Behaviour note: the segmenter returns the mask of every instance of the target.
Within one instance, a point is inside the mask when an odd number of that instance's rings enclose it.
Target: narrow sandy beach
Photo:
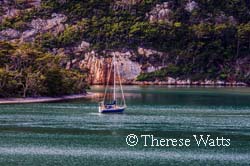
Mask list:
[[[52,102],[56,102],[60,101],[69,100],[85,98],[90,98],[96,95],[93,93],[87,92],[89,93],[76,95],[72,95],[57,97],[45,97],[29,98],[0,98],[0,104],[14,104],[31,103],[41,103]]]

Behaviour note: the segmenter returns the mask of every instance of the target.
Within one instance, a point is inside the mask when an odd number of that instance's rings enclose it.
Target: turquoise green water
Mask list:
[[[142,87],[136,86],[124,86],[128,107],[124,114],[111,114],[105,115],[97,113],[97,103],[101,98],[84,99],[68,102],[40,104],[0,105],[0,165],[3,166],[28,166],[39,165],[43,166],[66,165],[72,166],[77,165],[111,165],[197,165],[250,165],[250,88],[181,88],[153,86]],[[139,135],[146,134],[154,135],[157,139],[160,138],[190,139],[192,144],[188,147],[175,147],[171,146],[157,147],[143,146],[143,140]],[[223,137],[231,140],[229,147],[213,147],[197,146],[193,137],[194,134],[199,135],[205,135],[209,134],[212,138]],[[126,136],[129,134],[136,134],[139,138],[139,142],[136,146],[131,147],[126,144]],[[103,93],[103,87],[94,86],[91,91]]]

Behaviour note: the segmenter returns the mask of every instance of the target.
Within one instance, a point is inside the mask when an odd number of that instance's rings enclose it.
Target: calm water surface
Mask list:
[[[3,166],[29,166],[38,165],[45,166],[64,165],[68,166],[83,165],[104,165],[108,166],[123,165],[250,165],[250,88],[192,88],[157,86],[147,86],[143,87],[135,86],[124,86],[128,108],[124,114],[113,114],[105,115],[97,113],[97,103],[101,98],[84,99],[68,102],[41,104],[0,105],[0,165]],[[194,143],[189,147],[144,147],[140,140],[137,146],[131,147],[127,145],[125,140],[127,135],[132,133],[137,135],[146,134],[151,134],[158,138],[174,138],[178,139],[182,138],[194,141],[192,135],[209,134],[212,138],[221,137],[232,139],[230,147],[207,147],[203,146],[199,147]],[[96,92],[102,95],[103,87],[95,86],[91,91]]]

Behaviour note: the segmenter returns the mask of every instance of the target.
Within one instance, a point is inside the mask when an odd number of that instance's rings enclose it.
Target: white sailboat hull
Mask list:
[[[99,113],[121,113],[127,108],[125,106],[119,107],[118,106],[111,108],[107,108],[99,106]]]

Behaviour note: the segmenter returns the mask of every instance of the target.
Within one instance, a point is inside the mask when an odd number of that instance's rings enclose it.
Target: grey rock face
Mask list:
[[[10,28],[2,31],[0,31],[0,39],[3,40],[10,40],[15,39],[20,37],[20,32],[16,30]]]
[[[32,5],[36,7],[40,7],[41,3],[41,0],[33,0],[29,3]]]
[[[107,80],[108,76],[110,73],[112,61],[112,57],[108,58],[104,58],[104,57],[99,58],[97,57],[95,52],[91,51],[93,52],[86,53],[85,56],[84,60],[81,61],[80,65],[82,68],[86,68],[89,70],[90,74],[89,78],[89,82],[93,84],[103,84],[108,81]],[[132,54],[129,52],[121,53],[123,52],[112,52],[108,54],[115,54],[117,58],[117,61],[118,69],[120,73],[122,80],[123,83],[129,83],[136,79],[136,77],[140,74],[141,70],[141,66],[139,63],[131,61],[129,58]]]
[[[32,28],[36,30],[41,32],[46,31],[48,31],[52,29],[56,29],[56,27],[60,27],[57,29],[62,30],[64,30],[64,28],[61,28],[65,26],[61,23],[64,23],[67,19],[67,17],[66,16],[62,14],[58,14],[54,13],[53,15],[52,13],[52,18],[47,20],[40,19],[40,18],[33,20],[32,19],[31,26]]]
[[[26,31],[22,33],[21,40],[23,42],[29,42],[33,41],[35,36],[36,36],[37,32],[37,30],[33,29],[31,30],[26,30]]]
[[[103,84],[108,81],[106,79],[108,76],[109,71],[110,73],[110,68],[112,61],[112,55],[115,54],[116,56],[116,60],[118,65],[118,69],[120,73],[122,80],[122,82],[126,84],[135,83],[137,77],[140,73],[147,72],[151,72],[159,69],[163,67],[164,66],[154,66],[149,63],[147,64],[146,68],[144,68],[144,64],[140,64],[139,62],[131,60],[131,57],[136,56],[134,55],[138,53],[131,51],[133,50],[129,50],[125,52],[116,51],[114,52],[107,52],[103,53],[110,56],[108,57],[101,57],[97,55],[94,51],[85,53],[84,56],[85,58],[81,61],[79,65],[82,70],[87,69],[89,72],[89,82],[93,84]],[[161,53],[154,50],[143,48],[138,48],[138,52],[143,56],[151,57],[155,55],[155,53]]]
[[[61,14],[54,14],[56,13],[52,14],[52,18],[47,20],[42,20],[44,19],[39,18],[31,21],[30,26],[32,29],[24,31],[21,36],[21,41],[24,42],[30,42],[34,41],[35,38],[38,33],[51,32],[52,32],[52,34],[56,35],[61,32],[64,31],[65,27],[65,25],[63,24],[67,19],[67,17],[65,15]]]
[[[189,0],[186,5],[185,8],[185,10],[189,11],[187,12],[192,12],[193,10],[198,8],[198,3],[197,3],[194,1]]]
[[[151,23],[158,22],[162,22],[171,23],[172,11],[170,8],[170,3],[168,2],[163,2],[162,4],[158,4],[149,12],[148,17],[149,15],[149,20]]]

